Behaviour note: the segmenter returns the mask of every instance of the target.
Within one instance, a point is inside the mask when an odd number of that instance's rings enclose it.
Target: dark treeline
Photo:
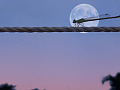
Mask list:
[[[0,85],[0,90],[16,90],[15,87],[17,86],[13,85],[10,85],[7,83]]]
[[[0,90],[17,90],[16,87],[16,85],[11,85],[13,84],[4,83],[6,84],[1,84],[0,86]],[[30,90],[41,90],[37,88],[33,89]],[[45,90],[47,89],[42,89]]]
[[[120,90],[120,72],[118,72],[115,76],[109,75],[108,75],[102,79],[102,84],[103,84],[108,81],[109,81],[109,83],[111,87],[109,90]],[[4,83],[6,84],[1,84],[0,86],[0,90],[16,90],[16,85],[11,85],[13,84]],[[37,88],[33,89],[30,90],[41,90]],[[42,89],[45,90],[47,89]]]

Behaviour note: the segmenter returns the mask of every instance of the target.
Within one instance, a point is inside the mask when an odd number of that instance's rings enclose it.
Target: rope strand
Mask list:
[[[120,27],[0,27],[0,32],[120,32]]]

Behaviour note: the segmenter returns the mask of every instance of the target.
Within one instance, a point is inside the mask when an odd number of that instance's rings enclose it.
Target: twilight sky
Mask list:
[[[35,88],[51,90],[108,90],[109,87],[107,82],[105,85],[101,85],[101,81],[103,77],[109,74],[115,75],[116,73],[120,71],[120,33],[88,33],[84,34],[78,33],[0,33],[0,84],[8,82],[9,83],[17,85],[17,90],[29,90]],[[109,13],[112,16],[116,15],[120,15],[120,0],[98,0],[100,1],[92,0],[0,0],[0,27],[6,26],[10,27],[15,26],[50,26],[48,27],[57,26],[66,26],[70,27],[69,16],[71,11],[76,5],[81,4],[89,4],[94,6],[98,10],[99,14]],[[100,21],[99,26],[120,26],[119,19],[108,20]]]

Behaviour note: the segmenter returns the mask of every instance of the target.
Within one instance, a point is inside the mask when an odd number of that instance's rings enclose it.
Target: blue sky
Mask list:
[[[0,7],[1,16],[0,20],[1,26],[70,26],[69,21],[69,16],[72,9],[73,8],[77,5],[79,4],[83,4],[83,3],[92,5],[98,10],[99,14],[101,14],[110,13],[112,17],[113,16],[116,15],[120,15],[119,6],[120,1],[119,0],[113,1],[115,0],[91,0],[71,0],[36,0],[17,0],[1,0]],[[114,19],[112,20],[105,20],[100,22],[99,26],[119,26],[119,21],[120,19]]]
[[[84,33],[86,34],[78,33],[74,33],[69,33],[0,33],[0,84],[8,82],[9,83],[17,85],[17,90],[29,90],[33,88],[40,88],[41,90],[45,88],[48,90],[104,90],[108,90],[109,86],[106,84],[102,86],[101,83],[101,79],[105,76],[109,74],[115,75],[120,69],[120,64],[119,66],[120,60],[120,33]],[[120,15],[120,9],[119,11],[120,5],[119,7],[120,1],[118,0],[0,0],[0,27],[6,26],[10,27],[17,26],[28,26],[30,27],[35,26],[39,27],[40,26],[46,26],[50,27],[55,26],[57,27],[62,26],[66,26],[70,27],[69,16],[71,11],[76,5],[81,4],[89,4],[94,6],[98,10],[99,14],[109,13],[113,16],[116,15]],[[119,19],[115,19],[109,20],[100,21],[99,26],[119,26]]]

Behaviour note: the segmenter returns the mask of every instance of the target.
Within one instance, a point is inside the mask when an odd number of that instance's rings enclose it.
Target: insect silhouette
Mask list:
[[[111,19],[116,18],[120,18],[120,15],[111,17],[110,14],[103,14],[93,17],[83,18],[76,20],[74,18],[73,23],[76,25],[73,27],[82,27],[80,26],[84,27],[84,22],[94,21],[99,20]]]

